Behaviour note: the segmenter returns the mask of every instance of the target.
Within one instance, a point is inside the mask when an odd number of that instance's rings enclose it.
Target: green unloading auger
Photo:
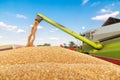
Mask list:
[[[40,22],[43,20],[58,28],[67,33],[80,40],[95,48],[96,49],[101,49],[103,47],[102,44],[98,43],[96,43],[78,34],[65,27],[60,24],[59,24],[56,22],[52,20],[41,14],[38,14],[36,19],[39,23]]]

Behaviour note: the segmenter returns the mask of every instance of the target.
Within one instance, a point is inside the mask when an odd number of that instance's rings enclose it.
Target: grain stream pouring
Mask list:
[[[37,16],[37,18],[35,19],[33,27],[32,27],[30,35],[28,37],[28,41],[26,47],[30,47],[34,46],[34,42],[37,29],[38,25],[42,20],[42,18]]]

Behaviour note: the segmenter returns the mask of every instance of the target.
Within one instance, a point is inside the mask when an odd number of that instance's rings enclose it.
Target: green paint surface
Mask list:
[[[104,56],[105,57],[117,59],[120,59],[120,41],[116,41],[118,42],[114,42],[109,44],[104,45],[103,49],[102,49],[95,53],[90,53],[93,55]]]

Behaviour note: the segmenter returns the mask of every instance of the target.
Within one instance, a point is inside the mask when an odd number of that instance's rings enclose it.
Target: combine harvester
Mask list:
[[[43,20],[49,23],[57,28],[58,28],[63,31],[83,42],[82,48],[81,52],[86,53],[99,58],[112,62],[116,64],[119,64],[120,66],[120,19],[118,19],[110,17],[102,26],[102,27],[97,29],[86,32],[83,34],[81,34],[81,35],[74,32],[60,24],[59,24],[52,20],[41,14],[38,14],[35,20],[35,22],[32,28],[31,33],[28,39],[28,42],[26,46],[33,46],[33,43],[35,39],[35,33],[37,29],[37,25]]]

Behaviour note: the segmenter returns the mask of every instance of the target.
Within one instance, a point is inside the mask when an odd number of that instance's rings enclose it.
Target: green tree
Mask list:
[[[48,43],[44,43],[43,46],[50,46],[52,45]]]
[[[72,41],[70,41],[69,44],[69,46],[75,46],[75,43]]]
[[[64,48],[68,48],[67,47],[66,43],[63,43]]]

